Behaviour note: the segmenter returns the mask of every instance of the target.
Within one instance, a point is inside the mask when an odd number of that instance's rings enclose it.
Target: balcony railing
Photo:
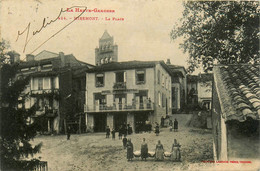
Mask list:
[[[46,93],[44,94],[53,93],[57,93],[58,95],[59,91],[58,89],[43,89],[41,90],[31,90],[31,94],[35,94],[35,95],[39,94],[43,94]]]
[[[116,90],[126,89],[126,82],[118,82],[114,83],[114,84],[113,88]]]
[[[154,104],[153,102],[149,102],[147,103],[137,103],[133,104],[119,103],[115,103],[112,105],[102,104],[94,106],[86,106],[85,104],[84,111],[87,112],[96,112],[113,111],[141,111],[150,110],[154,110]]]

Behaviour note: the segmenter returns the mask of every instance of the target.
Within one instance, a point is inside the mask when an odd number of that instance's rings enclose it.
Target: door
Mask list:
[[[94,132],[105,132],[106,125],[106,121],[107,115],[105,114],[94,114]]]

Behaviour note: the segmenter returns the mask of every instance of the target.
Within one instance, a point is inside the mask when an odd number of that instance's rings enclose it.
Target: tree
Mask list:
[[[0,43],[0,85],[1,83],[0,92],[0,99],[1,103],[0,105],[1,109],[0,118],[1,123],[0,128],[0,149],[1,147],[0,156],[1,170],[28,170],[34,167],[40,160],[34,159],[30,160],[30,162],[26,162],[23,160],[31,155],[32,156],[40,150],[41,144],[39,144],[33,147],[30,143],[30,140],[34,138],[36,134],[36,129],[35,124],[28,122],[28,118],[35,114],[35,107],[28,109],[23,108],[25,107],[19,107],[24,101],[27,96],[26,94],[23,94],[25,87],[29,82],[29,78],[22,78],[16,79],[18,64],[13,62],[12,58],[13,56],[13,52],[6,53],[7,48],[7,44],[3,39]]]
[[[180,20],[180,24],[176,24],[170,34],[173,40],[179,37],[183,38],[183,43],[179,45],[184,51],[189,53],[189,58],[188,62],[189,66],[188,71],[192,72],[202,63],[204,71],[212,70],[213,63],[227,64],[236,63],[254,63],[259,61],[259,10],[258,8],[259,2],[242,1],[190,1],[183,4],[184,6],[183,16]]]

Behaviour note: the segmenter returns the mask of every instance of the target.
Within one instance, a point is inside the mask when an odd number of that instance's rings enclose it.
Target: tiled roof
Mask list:
[[[150,68],[155,67],[156,64],[161,64],[164,69],[171,75],[172,73],[168,66],[162,61],[128,61],[126,62],[112,62],[100,65],[101,66],[97,66],[88,70],[87,72],[98,72],[111,71],[124,70],[131,69],[135,69]]]
[[[259,79],[260,73],[260,65],[239,64],[241,65],[232,65],[224,66],[222,65],[214,67],[214,77],[215,83],[221,103],[224,116],[225,120],[229,120],[236,119],[234,120],[244,121],[248,116],[256,120],[260,120],[260,77]]]

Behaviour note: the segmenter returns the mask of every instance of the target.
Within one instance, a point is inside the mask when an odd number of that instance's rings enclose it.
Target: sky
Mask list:
[[[179,49],[179,43],[183,40],[179,39],[172,41],[170,37],[170,33],[174,25],[181,18],[183,9],[182,1],[164,0],[102,0],[89,1],[85,0],[65,1],[61,0],[57,1],[43,0],[29,0],[25,1],[9,0],[3,0],[1,4],[1,13],[0,17],[1,25],[1,35],[3,39],[9,41],[11,49],[21,54],[21,59],[24,59],[26,54],[31,53],[35,55],[45,50],[57,53],[62,52],[66,54],[73,54],[77,59],[91,64],[95,64],[95,50],[104,31],[107,30],[110,35],[114,37],[114,41],[118,46],[118,61],[139,60],[165,60],[170,59],[172,64],[187,66],[186,62],[188,55],[183,53],[182,49]],[[93,12],[77,12],[74,6],[81,6],[80,10],[86,7]],[[96,20],[72,20],[76,17],[81,14],[81,17],[92,17]],[[56,19],[59,15],[61,8],[63,11],[60,16],[63,20],[61,18],[56,21],[52,22],[46,26],[46,23]],[[99,10],[114,10],[114,12],[94,12],[95,8]],[[26,40],[27,31],[29,31],[27,40],[31,40],[27,44],[24,52],[23,52]],[[73,12],[65,11],[65,9],[72,7]],[[45,27],[41,29],[45,18]],[[33,35],[36,30],[41,31]],[[113,18],[119,19],[116,22]],[[20,36],[17,35],[20,30]],[[51,36],[56,33],[54,37]]]

